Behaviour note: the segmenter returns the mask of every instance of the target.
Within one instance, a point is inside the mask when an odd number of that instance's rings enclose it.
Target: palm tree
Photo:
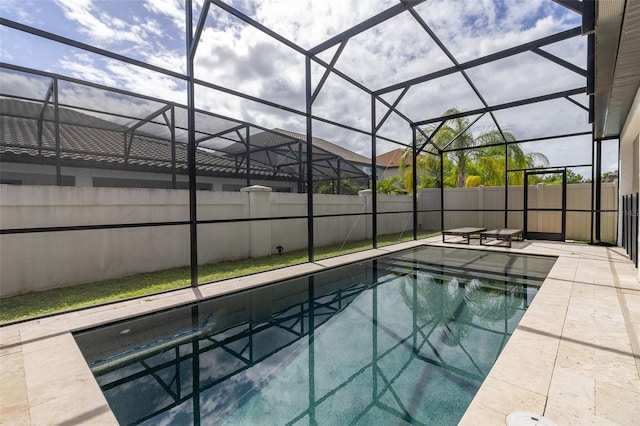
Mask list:
[[[426,153],[418,155],[417,160],[417,175],[419,179],[417,184],[417,188],[439,188],[441,184],[440,162],[439,155],[436,148],[432,145],[428,145],[425,149]],[[407,149],[401,157],[399,171],[408,194],[412,193],[413,183],[413,165],[408,163],[412,153],[411,149]],[[451,178],[453,167],[451,162],[445,155],[443,158],[444,174],[444,187],[454,187],[455,185]],[[424,141],[423,135],[419,135],[419,144]]]
[[[502,140],[500,134],[495,130],[490,131],[475,138],[469,130],[470,122],[467,117],[459,117],[448,120],[433,136],[432,141],[439,149],[452,149],[448,156],[456,169],[456,187],[464,187],[466,182],[467,172],[467,167],[471,157],[469,150],[464,148],[471,148],[481,143],[487,143],[494,138],[498,142]],[[446,116],[461,113],[455,108],[450,108],[442,115]],[[424,129],[426,134],[432,134],[438,127],[434,124]]]
[[[480,177],[480,183],[486,186],[500,186],[505,184],[504,180],[505,170],[505,150],[504,146],[493,146],[478,151],[476,155],[475,169],[474,170],[475,174]],[[508,157],[508,170],[518,170],[549,166],[549,162],[547,158],[544,154],[535,152],[529,153],[524,153],[519,145],[515,144],[507,144],[506,154]],[[524,185],[524,172],[514,172],[508,174],[508,185]],[[511,134],[505,132],[505,136],[510,135],[509,140],[514,140]]]
[[[516,140],[515,136],[508,132],[501,132],[496,129],[485,131],[475,137],[469,129],[471,122],[467,117],[456,117],[448,120],[432,137],[432,142],[441,150],[446,149],[452,165],[455,169],[455,186],[460,187],[483,184],[488,186],[504,185],[505,163],[505,153],[504,142],[512,142]],[[542,153],[531,153],[525,154],[517,144],[507,144],[509,169],[522,169],[548,165],[548,160]],[[509,184],[522,184],[522,173],[509,175]],[[435,124],[424,129],[425,134],[431,134],[438,128]],[[449,108],[443,116],[457,114],[461,112],[455,108]],[[468,175],[475,177],[468,180]]]
[[[418,272],[416,278],[416,293],[414,297],[412,278],[406,277],[401,278],[399,291],[405,305],[415,313],[420,326],[430,325],[439,341],[449,346],[460,345],[470,330],[467,325],[472,322],[473,312],[465,308],[468,290],[464,284],[454,277],[448,280],[434,276],[426,272]]]
[[[522,305],[524,288],[523,284],[516,284],[506,283],[502,286],[494,282],[478,279],[467,279],[451,277],[438,277],[428,272],[418,271],[415,278],[403,277],[400,282],[399,293],[405,305],[416,314],[417,319],[421,326],[430,324],[433,331],[437,333],[441,342],[449,346],[460,345],[469,333],[469,324],[476,323],[481,320],[487,324],[493,324],[505,322],[514,317]]]
[[[401,194],[405,193],[405,191],[401,184],[399,175],[391,177],[380,180],[377,181],[376,186],[377,193],[393,195]]]

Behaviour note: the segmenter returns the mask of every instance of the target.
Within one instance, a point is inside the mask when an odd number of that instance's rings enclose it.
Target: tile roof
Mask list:
[[[391,151],[380,155],[376,157],[376,165],[388,168],[393,168],[400,167],[401,159],[402,155],[405,153],[406,149],[400,148]],[[411,156],[407,156],[406,165],[411,165],[413,160]]]
[[[60,158],[63,164],[71,162],[76,166],[83,162],[91,162],[90,167],[101,166],[116,168],[144,167],[158,169],[170,169],[172,165],[171,141],[145,133],[142,129],[138,129],[132,134],[129,128],[89,114],[66,108],[59,108]],[[52,164],[56,157],[56,133],[53,108],[50,104],[44,108],[42,104],[14,99],[2,98],[0,102],[0,153],[5,161],[25,161]],[[301,134],[279,130],[275,133],[262,131],[251,135],[251,175],[297,179],[300,160],[297,152],[286,146],[300,140]],[[245,146],[239,138],[230,133],[228,135],[203,141],[195,153],[198,173],[222,174],[242,178],[246,177]],[[357,163],[369,163],[368,159],[350,151],[315,137],[313,142],[319,149],[314,151],[314,171],[324,176],[332,176],[339,167],[342,177],[366,177],[362,170],[349,163],[353,160]],[[185,171],[187,167],[187,143],[175,142],[176,169]],[[336,156],[341,154],[347,162],[336,167]]]
[[[60,108],[60,157],[62,161],[74,161],[96,162],[113,167],[120,167],[134,166],[171,169],[171,142],[136,132],[131,142],[129,153],[125,156],[125,127],[91,116],[74,111]],[[48,110],[42,122],[42,137],[39,144],[39,127],[38,116],[41,105],[21,101],[2,99],[0,103],[0,153],[3,157],[3,161],[16,161],[20,158],[47,163],[53,162],[56,156],[55,149],[55,123],[47,120],[52,115]],[[198,150],[196,154],[197,171],[221,174],[246,175],[246,170],[237,164],[235,156],[226,156]],[[177,170],[187,170],[187,145],[182,143],[175,143],[176,166]],[[274,168],[252,163],[251,168],[252,174],[274,176]],[[275,175],[290,178],[292,174],[279,170]]]
[[[313,137],[312,140],[313,145],[326,151],[334,154],[350,162],[370,166],[372,160],[348,149],[327,141],[321,138]],[[306,141],[306,135],[299,133],[277,128],[272,131],[292,137],[299,140]]]

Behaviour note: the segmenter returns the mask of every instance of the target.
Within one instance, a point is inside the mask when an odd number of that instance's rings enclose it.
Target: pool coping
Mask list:
[[[640,424],[640,369],[640,284],[632,264],[618,247],[609,248],[575,244],[547,243],[524,241],[510,248],[495,246],[463,246],[472,249],[559,256],[556,263],[459,424],[504,424],[506,415],[514,411],[528,411],[543,415],[561,424]],[[0,327],[0,424],[118,424],[72,336],[71,332],[261,285],[426,244],[437,246],[460,246],[453,243],[441,243],[438,236],[288,267],[202,286],[141,298],[31,321]]]

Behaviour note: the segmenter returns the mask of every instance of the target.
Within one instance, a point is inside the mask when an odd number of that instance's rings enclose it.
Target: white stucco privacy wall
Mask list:
[[[0,227],[4,229],[147,223],[186,222],[180,225],[6,234],[0,236],[0,297],[45,289],[102,280],[189,265],[190,256],[188,190],[0,185]],[[239,192],[197,191],[197,218],[203,222],[228,219],[300,217],[296,219],[198,224],[198,262],[202,264],[225,260],[264,256],[276,253],[278,245],[289,251],[307,248],[307,195],[303,194],[271,192],[270,188],[254,186]],[[314,243],[316,247],[372,238],[372,215],[372,193],[367,189],[358,195],[334,195],[314,194]],[[445,208],[463,210],[445,213],[445,228],[466,226],[503,227],[504,188],[451,188],[445,191]],[[413,229],[412,213],[413,199],[411,195],[391,195],[377,194],[377,235],[405,232],[408,237]],[[418,228],[426,230],[440,230],[440,190],[426,189],[418,192]],[[590,215],[585,213],[568,214],[567,239],[590,240]],[[589,209],[590,184],[569,185],[567,190],[568,208]],[[528,188],[542,204],[560,196],[559,186],[542,186]],[[615,184],[603,184],[603,209],[616,209]],[[616,228],[615,215],[603,216],[602,237],[614,241]],[[510,187],[509,192],[509,208],[522,209],[522,187]],[[508,226],[522,228],[522,212],[510,212]],[[549,225],[541,214],[537,219],[542,230]]]
[[[189,265],[189,224],[179,225],[8,234],[0,236],[0,297],[63,286],[123,277],[129,275]],[[187,190],[0,185],[0,227],[4,229],[147,223],[189,222],[189,194]],[[197,216],[199,221],[300,216],[304,218],[298,219],[219,223],[199,223],[198,228],[198,262],[202,264],[225,260],[264,256],[276,253],[278,245],[289,251],[307,247],[307,209],[306,194],[276,193],[267,188],[257,186],[241,192],[223,192],[197,191]],[[314,199],[314,215],[350,214],[342,217],[319,217],[314,220],[316,246],[367,239],[367,196],[316,195]],[[405,220],[380,224],[381,233],[401,232],[404,226],[412,226]]]

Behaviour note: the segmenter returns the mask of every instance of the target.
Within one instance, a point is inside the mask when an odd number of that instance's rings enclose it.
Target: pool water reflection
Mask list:
[[[465,249],[425,246],[217,298],[77,333],[75,337],[113,411],[121,424],[457,424],[552,266],[556,258]]]

